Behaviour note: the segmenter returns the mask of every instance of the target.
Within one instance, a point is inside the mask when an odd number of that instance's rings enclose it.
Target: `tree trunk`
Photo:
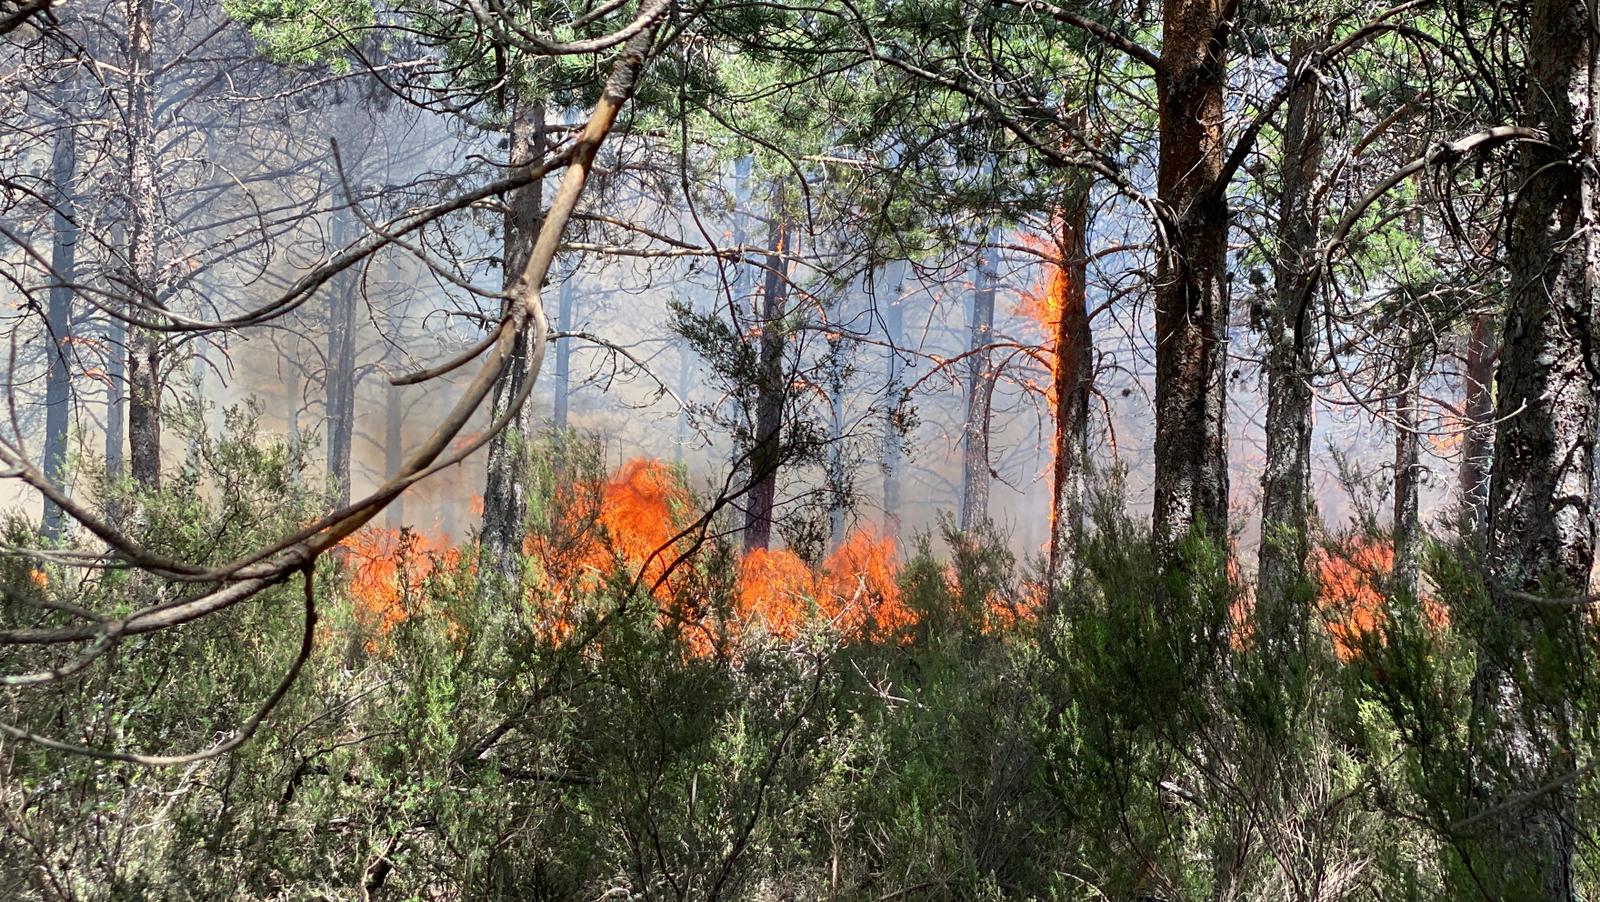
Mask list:
[[[1459,490],[1463,506],[1465,525],[1472,535],[1480,538],[1487,524],[1487,508],[1489,489],[1489,472],[1492,455],[1494,400],[1491,384],[1494,362],[1498,352],[1497,340],[1492,331],[1492,320],[1488,314],[1479,314],[1473,318],[1464,359],[1463,411],[1465,420],[1459,474]]]
[[[385,394],[384,478],[392,478],[404,465],[404,444],[403,425],[404,421],[403,394],[401,387],[388,383]],[[391,501],[385,510],[388,529],[397,530],[405,525],[404,492]]]
[[[1154,532],[1159,542],[1169,546],[1201,521],[1210,539],[1223,542],[1227,531],[1228,483],[1225,414],[1229,292],[1227,281],[1229,212],[1224,184],[1219,184],[1224,161],[1223,131],[1227,81],[1224,0],[1166,0],[1164,8],[1162,71],[1158,83],[1160,154],[1157,177],[1157,198],[1168,214],[1166,246],[1158,256],[1155,293],[1156,369]]]
[[[304,392],[302,384],[302,369],[297,353],[286,348],[281,366],[286,370],[285,434],[290,444],[297,443],[301,438],[299,423],[300,410],[304,403]],[[290,348],[296,347],[291,343]]]
[[[848,378],[847,361],[843,336],[830,336],[827,376],[830,407],[830,442],[828,462],[828,475],[830,495],[830,528],[831,548],[839,548],[845,540],[845,524],[846,505],[849,493],[847,464],[845,450],[845,419],[846,415],[845,394]],[[847,316],[839,316],[836,321],[847,321]]]
[[[119,482],[125,474],[127,399],[127,327],[124,321],[114,316],[109,318],[106,333],[107,352],[106,379],[105,469],[108,482]],[[121,505],[113,500],[108,506],[108,517],[114,522],[119,521],[122,513]]]
[[[887,344],[886,356],[886,405],[883,454],[883,534],[887,537],[898,538],[902,526],[900,472],[903,454],[904,437],[901,426],[904,360],[902,352],[904,340],[904,279],[908,264],[903,260],[890,263],[886,269],[885,292],[880,299]]]
[[[772,219],[768,245],[773,251],[766,256],[766,270],[759,321],[760,334],[759,365],[752,450],[749,456],[752,487],[748,495],[744,543],[747,551],[769,547],[772,533],[778,470],[783,456],[782,435],[787,386],[784,370],[788,284],[786,255],[789,251],[790,234],[785,220],[780,186],[775,186],[771,211]]]
[[[487,459],[481,534],[480,581],[489,592],[511,592],[516,588],[526,515],[525,479],[528,463],[526,444],[532,432],[532,406],[527,404],[504,430],[491,439]],[[542,218],[542,183],[536,181],[510,194],[504,223],[503,286],[509,289],[531,254]],[[514,101],[510,129],[510,162],[513,167],[536,165],[544,154],[544,111],[541,104]],[[495,387],[491,407],[491,421],[498,421],[530,377],[531,362],[520,345],[509,361],[507,370]]]
[[[1060,251],[1064,255],[1060,274],[1060,314],[1054,333],[1054,439],[1055,453],[1047,571],[1052,587],[1066,583],[1076,570],[1075,560],[1082,533],[1087,451],[1088,405],[1093,376],[1092,336],[1087,307],[1087,252],[1090,200],[1088,179],[1080,179],[1060,216]]]
[[[1418,484],[1420,473],[1419,405],[1421,396],[1418,336],[1414,330],[1404,334],[1395,374],[1394,403],[1395,432],[1392,531],[1394,561],[1393,568],[1394,592],[1415,598],[1418,587],[1418,571],[1421,534],[1418,518]]]
[[[1495,458],[1491,473],[1487,547],[1494,615],[1483,636],[1474,680],[1473,783],[1479,805],[1490,811],[1481,824],[1475,873],[1488,875],[1499,898],[1574,899],[1572,860],[1576,811],[1570,674],[1586,664],[1584,607],[1531,605],[1516,592],[1587,593],[1595,550],[1594,444],[1600,427],[1595,292],[1600,279],[1595,132],[1594,32],[1586,4],[1572,0],[1533,0],[1529,22],[1529,69],[1523,123],[1548,133],[1548,143],[1526,143],[1520,147],[1521,186],[1506,236],[1510,291],[1497,378]]]
[[[75,107],[65,89],[62,93],[62,120],[55,136],[51,164],[54,212],[50,283],[48,294],[47,327],[50,352],[46,389],[46,431],[42,463],[46,478],[58,486],[65,486],[71,409],[71,381],[67,345],[73,326],[72,319],[73,283],[76,279],[76,251],[79,235],[74,187],[77,164]],[[44,500],[42,527],[45,537],[52,540],[61,538],[65,529],[64,512],[50,500]]]
[[[349,504],[352,496],[351,472],[355,406],[355,349],[356,345],[357,273],[347,268],[330,280],[325,379],[326,469],[335,494],[336,506],[341,508]],[[350,241],[350,212],[338,208],[332,215],[332,242],[337,249]]]
[[[557,430],[564,430],[567,426],[570,395],[570,364],[572,344],[570,339],[563,339],[556,345],[555,354],[553,427]],[[577,276],[573,275],[563,282],[559,291],[559,302],[557,328],[559,332],[567,332],[573,329],[574,311],[574,283]]]
[[[680,334],[676,339],[675,343],[678,354],[679,370],[676,390],[680,404],[676,422],[674,441],[674,464],[681,467],[685,461],[685,449],[689,440],[690,426],[690,411],[688,406],[692,392],[693,363],[695,354],[691,342]],[[694,302],[690,312],[698,314],[700,311],[698,302]]]
[[[153,0],[130,0],[128,7],[128,145],[127,149],[129,202],[131,211],[129,256],[131,300],[130,311],[148,319],[159,311],[157,239],[156,232],[161,204],[156,177],[152,87],[153,51],[152,26]],[[128,357],[128,435],[131,470],[134,479],[146,487],[159,487],[161,462],[161,352],[160,335],[146,328],[134,327]]]
[[[959,526],[964,531],[973,529],[987,520],[992,473],[989,450],[990,412],[995,377],[988,348],[992,341],[998,262],[997,256],[998,230],[993,230],[979,252],[972,299],[968,369],[967,409],[963,432],[964,438],[963,479]]]
[[[1266,460],[1262,480],[1263,499],[1255,616],[1263,634],[1302,646],[1308,624],[1303,606],[1296,601],[1296,589],[1303,581],[1310,548],[1309,535],[1312,513],[1310,477],[1313,402],[1312,387],[1316,333],[1312,326],[1312,268],[1317,264],[1318,214],[1312,205],[1316,179],[1324,157],[1324,133],[1321,117],[1321,81],[1306,77],[1288,98],[1282,151],[1273,305],[1267,314],[1266,413]],[[1288,70],[1293,74],[1319,47],[1298,39],[1291,48]]]

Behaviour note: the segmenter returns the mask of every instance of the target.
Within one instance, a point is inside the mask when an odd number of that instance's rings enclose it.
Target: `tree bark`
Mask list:
[[[106,374],[105,470],[108,481],[113,483],[121,481],[126,474],[125,455],[126,451],[127,385],[127,326],[123,320],[113,316],[108,319],[106,330],[107,355]],[[107,516],[114,523],[120,521],[123,511],[120,503],[113,499],[108,504]]]
[[[1305,639],[1306,612],[1295,600],[1310,551],[1309,532],[1312,514],[1310,475],[1313,400],[1312,385],[1316,339],[1312,323],[1312,271],[1317,259],[1318,213],[1311,204],[1324,154],[1320,80],[1306,77],[1288,98],[1279,179],[1277,258],[1274,274],[1274,302],[1267,315],[1266,413],[1266,460],[1262,480],[1263,499],[1256,602],[1257,619],[1263,634],[1281,638],[1298,647]],[[1320,48],[1301,38],[1292,44],[1288,68],[1293,74]]]
[[[830,445],[828,455],[828,473],[830,496],[830,536],[832,549],[840,547],[845,539],[845,518],[848,495],[848,467],[845,454],[846,424],[845,392],[848,379],[847,361],[843,337],[835,335],[828,338],[829,352],[827,373],[830,408]],[[847,321],[847,316],[839,316],[837,321]]]
[[[1225,102],[1227,82],[1225,0],[1166,0],[1163,13],[1163,55],[1158,87],[1160,152],[1157,177],[1157,200],[1167,212],[1165,247],[1159,255],[1155,292],[1156,370],[1154,535],[1168,547],[1201,521],[1209,538],[1221,543],[1227,531],[1228,485],[1225,415],[1229,293],[1227,278],[1229,211],[1223,183]]]
[[[354,430],[357,275],[351,268],[337,274],[330,282],[326,359],[324,385],[325,397],[326,467],[338,507],[347,506],[351,500],[351,471]],[[332,242],[335,247],[342,247],[350,241],[350,212],[337,208],[332,215]]]
[[[516,587],[526,514],[525,479],[528,463],[526,443],[532,432],[532,407],[526,404],[513,421],[489,442],[481,533],[480,581],[490,592],[513,591]],[[542,217],[542,183],[538,180],[510,194],[503,229],[503,262],[504,286],[509,289],[531,255]],[[545,150],[544,108],[539,103],[513,101],[510,129],[510,164],[514,167],[538,164]],[[516,397],[530,375],[530,362],[520,346],[494,390],[491,406],[491,422],[502,418],[511,399]]]
[[[156,177],[152,84],[153,56],[153,0],[128,0],[127,153],[130,215],[129,232],[129,279],[133,312],[146,316],[154,315],[160,308],[156,235],[161,204]],[[132,477],[144,487],[159,487],[161,463],[161,337],[147,328],[134,327],[128,354],[128,439]]]
[[[883,453],[883,535],[897,539],[902,527],[900,470],[902,464],[904,437],[901,426],[901,410],[905,364],[902,352],[904,340],[904,279],[908,265],[906,260],[891,262],[886,269],[885,294],[880,297],[887,344],[886,353],[886,404]]]
[[[570,396],[570,364],[572,344],[570,339],[563,339],[556,345],[555,352],[553,425],[556,430],[563,430],[567,427]],[[559,293],[557,328],[559,332],[567,332],[573,329],[575,299],[574,294],[575,274],[562,283]]]
[[[392,478],[404,466],[404,402],[402,388],[391,383],[386,385],[385,403],[384,473],[386,478]],[[397,530],[405,525],[404,496],[403,492],[393,500],[385,510],[387,528]]]
[[[1506,236],[1510,291],[1497,377],[1495,457],[1490,478],[1487,554],[1494,614],[1482,637],[1473,689],[1472,779],[1477,802],[1483,809],[1475,873],[1488,875],[1491,892],[1501,898],[1574,899],[1572,862],[1576,811],[1570,674],[1586,664],[1584,607],[1532,605],[1516,593],[1587,593],[1595,554],[1594,446],[1600,420],[1596,287],[1600,281],[1595,132],[1595,35],[1586,4],[1575,0],[1533,0],[1529,22],[1529,67],[1523,123],[1548,133],[1548,143],[1524,143],[1519,150],[1520,189]]]
[[[1473,317],[1464,359],[1463,411],[1465,420],[1459,474],[1459,489],[1467,528],[1473,536],[1480,538],[1486,526],[1494,414],[1494,397],[1491,388],[1494,362],[1498,352],[1497,338],[1492,331],[1492,318],[1485,313]]]
[[[1394,396],[1395,439],[1393,464],[1394,476],[1392,523],[1394,591],[1415,599],[1418,589],[1418,573],[1421,533],[1418,517],[1418,484],[1420,473],[1419,407],[1421,394],[1418,337],[1413,330],[1403,335],[1403,346],[1396,366]]]
[[[759,370],[750,461],[751,487],[746,508],[745,550],[764,549],[770,545],[776,496],[778,471],[783,455],[782,438],[787,387],[783,365],[787,341],[785,319],[787,315],[788,273],[785,255],[789,252],[790,233],[785,219],[780,186],[774,186],[768,247],[773,250],[766,257],[766,270],[759,321]]]
[[[1061,586],[1073,576],[1082,532],[1087,458],[1088,403],[1093,378],[1092,336],[1087,307],[1087,269],[1090,198],[1088,179],[1079,179],[1060,217],[1060,249],[1062,255],[1060,314],[1054,333],[1054,459],[1049,549],[1047,571],[1052,586]]]
[[[968,368],[967,408],[963,431],[964,439],[963,476],[959,526],[964,531],[975,528],[987,520],[992,474],[990,462],[990,427],[992,395],[995,379],[988,347],[992,342],[998,261],[997,255],[998,229],[991,232],[985,245],[979,251],[972,298]]]
[[[62,119],[55,136],[51,162],[52,201],[54,205],[50,285],[48,291],[47,328],[50,353],[46,389],[46,431],[42,463],[46,478],[59,487],[65,484],[71,408],[71,378],[67,347],[72,331],[73,284],[76,280],[76,251],[79,238],[74,181],[77,168],[76,109],[70,98],[69,88],[61,92]],[[65,529],[64,511],[48,499],[44,501],[42,531],[47,539],[61,539]]]

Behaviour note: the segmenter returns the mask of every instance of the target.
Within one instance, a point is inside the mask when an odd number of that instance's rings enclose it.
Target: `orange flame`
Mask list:
[[[818,596],[817,578],[805,561],[787,549],[754,549],[746,554],[740,565],[739,577],[735,592],[735,614],[739,632],[757,626],[775,638],[786,641],[794,638],[806,621],[812,604]]]
[[[1021,292],[1019,301],[1013,312],[1030,320],[1039,327],[1042,334],[1041,347],[1049,358],[1052,374],[1060,368],[1059,357],[1055,347],[1057,334],[1066,305],[1070,286],[1067,269],[1053,262],[1047,266],[1047,271],[1040,283]],[[1058,253],[1054,245],[1039,236],[1023,236],[1023,241],[1048,258]],[[1047,397],[1054,402],[1054,385],[1052,381],[1043,388]]]
[[[678,554],[668,546],[680,530],[691,499],[668,465],[654,458],[635,458],[625,463],[596,493],[590,487],[580,484],[558,493],[556,522],[546,534],[530,534],[525,540],[523,551],[540,562],[544,578],[529,591],[544,589],[555,603],[549,612],[551,637],[558,642],[570,635],[577,597],[597,589],[601,579],[623,567],[637,575],[642,566],[642,583],[655,588],[658,601],[671,602],[675,588],[666,573]]]
[[[1333,549],[1320,549],[1312,555],[1319,582],[1318,605],[1327,621],[1335,652],[1340,661],[1349,662],[1360,655],[1364,641],[1382,628],[1387,618],[1386,597],[1383,588],[1393,571],[1395,556],[1392,544],[1386,540],[1355,538]],[[1441,629],[1449,625],[1448,613],[1436,599],[1425,596],[1422,600],[1424,617],[1432,628]]]
[[[349,588],[354,605],[357,623],[373,636],[365,643],[369,653],[381,649],[381,640],[412,615],[417,599],[427,580],[440,569],[453,569],[459,562],[459,550],[440,537],[429,537],[409,529],[382,529],[369,527],[346,538],[340,544],[346,555],[345,562],[351,573]]]
[[[867,529],[854,530],[816,571],[789,550],[756,549],[748,553],[741,563],[735,594],[736,631],[759,627],[768,635],[783,641],[792,640],[814,614],[827,619],[849,640],[867,640],[900,635],[917,621],[917,615],[904,603],[898,582],[899,570],[895,541]]]

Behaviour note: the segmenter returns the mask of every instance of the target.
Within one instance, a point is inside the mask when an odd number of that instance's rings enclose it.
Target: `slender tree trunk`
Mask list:
[[[902,352],[904,341],[904,279],[908,264],[904,260],[891,262],[886,270],[885,291],[880,300],[887,343],[886,353],[886,402],[883,455],[883,535],[898,539],[902,526],[900,469],[902,464],[904,437],[902,426],[902,405],[904,358]]]
[[[1499,898],[1566,900],[1574,899],[1572,858],[1577,816],[1571,675],[1588,664],[1586,607],[1530,605],[1518,592],[1587,593],[1595,555],[1596,529],[1594,447],[1600,428],[1600,339],[1596,327],[1596,293],[1600,280],[1600,209],[1596,201],[1596,39],[1588,5],[1577,0],[1533,0],[1529,22],[1529,69],[1523,123],[1548,133],[1548,142],[1520,146],[1521,186],[1506,236],[1510,291],[1497,378],[1495,457],[1491,475],[1487,550],[1495,616],[1484,632],[1474,684],[1473,781],[1478,803],[1486,809],[1475,873],[1488,873]]]
[[[65,486],[71,408],[71,381],[67,345],[73,329],[72,314],[73,289],[69,286],[76,281],[76,250],[79,237],[74,186],[77,164],[75,105],[71,102],[68,90],[62,91],[62,121],[55,136],[51,165],[54,211],[50,285],[48,295],[47,326],[50,352],[46,389],[46,431],[42,462],[45,476],[57,486]],[[42,526],[44,535],[53,540],[62,537],[65,527],[64,512],[47,499],[44,503]]]
[[[750,243],[749,224],[752,189],[750,179],[753,169],[753,157],[746,156],[735,159],[732,166],[732,183],[731,238],[734,246],[742,248]],[[726,287],[728,294],[726,305],[737,327],[740,314],[746,309],[754,311],[756,304],[754,293],[754,267],[746,265],[742,259],[732,265]],[[730,484],[741,484],[747,481],[750,465],[746,457],[747,447],[743,442],[733,441],[729,448]],[[729,419],[741,426],[748,425],[747,411],[739,398],[729,397]]]
[[[1414,598],[1418,588],[1418,571],[1421,534],[1418,516],[1418,484],[1420,473],[1419,407],[1421,394],[1418,336],[1413,330],[1403,336],[1404,345],[1395,372],[1394,402],[1395,434],[1392,526],[1394,559],[1393,572],[1395,591]]]
[[[1224,0],[1164,0],[1162,73],[1158,81],[1160,153],[1157,177],[1157,198],[1171,216],[1157,270],[1155,293],[1156,369],[1154,531],[1158,541],[1170,545],[1201,520],[1209,537],[1221,543],[1227,534],[1228,482],[1225,416],[1229,294],[1227,271],[1229,216],[1225,185],[1219,184],[1225,156],[1223,131],[1227,82]]]
[[[694,351],[688,339],[680,335],[675,342],[678,351],[679,367],[676,391],[681,405],[677,416],[674,440],[674,464],[681,467],[685,460],[685,449],[689,440],[690,424],[690,414],[688,406],[692,392],[691,380],[693,371]],[[698,314],[699,308],[697,303],[692,311]]]
[[[780,186],[775,186],[768,254],[760,317],[759,376],[756,399],[752,450],[749,458],[752,487],[748,495],[744,544],[747,551],[769,547],[772,533],[778,471],[783,455],[782,438],[787,387],[784,370],[788,284],[786,256],[790,251],[790,236],[784,213]]]
[[[571,339],[563,339],[555,347],[554,398],[553,424],[555,429],[563,430],[567,427],[570,396],[570,364],[572,344]],[[557,328],[561,333],[573,330],[575,295],[575,275],[563,282],[559,291],[559,303]]]
[[[847,373],[844,341],[841,336],[829,336],[828,390],[830,405],[830,442],[828,463],[830,498],[830,526],[831,548],[838,548],[845,540],[845,525],[846,504],[849,492],[847,465],[845,451],[845,396]],[[838,319],[842,321],[847,318],[842,316]]]
[[[1308,624],[1304,605],[1297,601],[1296,587],[1302,584],[1309,552],[1312,511],[1310,472],[1313,425],[1312,379],[1317,336],[1312,325],[1311,272],[1317,261],[1318,213],[1311,205],[1324,154],[1321,83],[1317,78],[1304,79],[1288,98],[1282,152],[1273,306],[1267,315],[1266,413],[1266,461],[1262,479],[1263,499],[1257,587],[1257,620],[1264,635],[1303,645]],[[1295,73],[1318,48],[1302,38],[1292,45],[1288,70]]]
[[[152,86],[153,54],[153,0],[129,0],[128,4],[127,149],[129,201],[131,212],[129,235],[130,286],[134,313],[148,318],[159,311],[157,240],[156,232],[161,205],[156,176]],[[160,335],[148,329],[134,327],[128,357],[128,436],[132,477],[145,487],[157,487],[160,481],[161,447],[160,397],[162,380]]]
[[[295,347],[292,343],[290,349],[286,349],[282,365],[286,371],[285,426],[285,434],[290,443],[298,442],[301,438],[299,423],[299,415],[304,402],[304,391],[302,383],[302,369],[297,352],[290,350]]]
[[[107,381],[106,389],[105,466],[108,481],[120,481],[125,475],[127,400],[127,326],[123,320],[111,316],[106,331],[107,355],[106,369]],[[113,503],[107,513],[113,522],[119,520],[122,512],[119,504]]]
[[[386,478],[396,475],[404,464],[404,438],[403,431],[404,413],[402,388],[389,383],[386,387],[385,402],[384,471]],[[405,525],[404,496],[403,492],[386,507],[387,528],[395,531]]]
[[[1465,420],[1459,474],[1459,489],[1467,527],[1473,535],[1480,538],[1486,526],[1493,430],[1494,400],[1492,385],[1494,361],[1498,353],[1497,339],[1492,330],[1492,318],[1485,313],[1473,318],[1464,358],[1463,412]]]
[[[988,347],[992,342],[998,261],[997,252],[998,230],[990,234],[985,246],[980,249],[972,298],[968,368],[967,412],[964,427],[963,481],[959,525],[963,531],[973,529],[987,520],[992,473],[990,458],[990,413],[995,376]]]
[[[1077,549],[1082,534],[1087,452],[1088,406],[1092,377],[1092,336],[1087,307],[1087,250],[1090,202],[1089,184],[1085,178],[1074,188],[1060,216],[1060,249],[1064,256],[1060,280],[1060,315],[1053,338],[1054,347],[1055,453],[1047,571],[1052,587],[1067,582],[1074,574]]]
[[[532,433],[532,406],[525,404],[515,419],[489,442],[481,540],[480,580],[488,592],[513,591],[516,586],[526,515],[525,478],[528,465],[527,442]],[[536,181],[510,195],[504,225],[503,271],[505,287],[509,288],[528,260],[542,221],[542,182]],[[511,117],[510,156],[512,166],[536,165],[544,154],[544,110],[540,104],[514,101]],[[530,377],[531,362],[521,347],[510,359],[506,372],[495,388],[491,408],[491,420],[499,420]]]
[[[356,273],[348,268],[334,277],[330,283],[325,379],[326,468],[339,508],[349,505],[352,495],[351,472],[355,406],[355,368],[357,285]],[[335,247],[343,247],[350,239],[350,212],[340,209],[333,212],[332,239]]]

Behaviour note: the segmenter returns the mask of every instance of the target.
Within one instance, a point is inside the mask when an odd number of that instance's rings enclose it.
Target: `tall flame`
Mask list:
[[[1022,291],[1014,312],[1033,322],[1040,330],[1042,337],[1040,346],[1048,360],[1053,374],[1060,368],[1060,361],[1056,345],[1056,337],[1066,305],[1070,287],[1067,269],[1052,262],[1046,266],[1045,273],[1037,285]],[[1021,240],[1048,258],[1060,252],[1053,245],[1041,237],[1028,235]],[[1053,403],[1055,397],[1054,379],[1043,388],[1047,396]]]
[[[641,578],[643,585],[655,588],[657,599],[672,603],[675,586],[665,577],[677,554],[668,546],[680,530],[691,500],[669,466],[655,458],[630,459],[596,492],[581,484],[562,490],[555,501],[558,514],[550,530],[525,537],[524,552],[538,560],[544,578],[529,590],[543,589],[552,604],[544,613],[548,618],[551,637],[559,641],[569,635],[578,597],[593,592],[604,577],[622,568]]]

